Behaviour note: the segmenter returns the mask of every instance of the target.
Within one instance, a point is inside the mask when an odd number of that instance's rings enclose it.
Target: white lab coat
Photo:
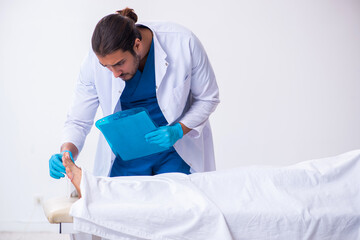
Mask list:
[[[181,26],[171,23],[151,22],[153,23],[140,23],[152,30],[155,50],[155,60],[156,92],[159,105],[168,123],[172,124],[180,121],[192,130],[176,143],[174,147],[179,154],[190,166],[193,172],[198,172],[214,170],[215,166],[213,144],[211,130],[208,118],[219,102],[219,92],[214,73],[204,49],[200,42],[192,32]],[[90,50],[88,55],[82,64],[77,84],[73,103],[68,113],[68,117],[63,130],[62,143],[71,142],[81,151],[86,137],[94,123],[94,118],[99,104],[104,116],[112,114],[125,86],[125,81],[113,77],[112,72],[100,65],[94,52]],[[94,166],[94,175],[104,176],[108,175],[115,157],[102,134],[100,134]]]

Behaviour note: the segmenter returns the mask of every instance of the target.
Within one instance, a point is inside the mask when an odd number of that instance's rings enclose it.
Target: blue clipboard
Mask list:
[[[135,108],[130,110],[121,111],[105,117],[96,121],[95,125],[103,134],[115,155],[125,161],[131,160],[167,150],[167,148],[146,142],[145,137],[146,134],[157,129],[156,125],[149,116],[148,111],[144,108]]]

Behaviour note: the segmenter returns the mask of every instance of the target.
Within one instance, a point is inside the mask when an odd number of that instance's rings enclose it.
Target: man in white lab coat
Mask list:
[[[60,178],[64,176],[65,170],[61,161],[62,154],[69,151],[73,159],[76,159],[83,146],[86,137],[92,127],[97,109],[100,105],[104,117],[125,108],[122,99],[127,88],[127,84],[139,74],[144,73],[149,60],[147,59],[152,50],[154,57],[154,94],[158,111],[157,116],[161,115],[165,124],[147,140],[156,144],[164,144],[169,147],[173,146],[175,154],[190,168],[189,172],[199,172],[215,170],[215,163],[212,136],[209,121],[209,117],[219,102],[219,92],[214,73],[204,49],[200,42],[192,32],[177,24],[160,22],[135,24],[138,18],[133,10],[128,8],[105,17],[100,21],[95,29],[92,40],[93,49],[89,53],[82,64],[79,77],[75,91],[75,98],[68,114],[64,129],[61,150],[61,154],[54,154],[49,161],[50,175],[54,178]],[[116,162],[116,158],[102,134],[100,134],[94,167],[94,174],[100,176],[111,176],[111,170]],[[122,31],[115,36],[127,35],[121,40],[125,47],[109,50],[109,41],[116,42],[108,36],[114,36],[113,24],[106,22],[113,18],[122,20]],[[154,175],[152,174],[137,174],[141,175]],[[165,171],[178,171],[169,169]]]

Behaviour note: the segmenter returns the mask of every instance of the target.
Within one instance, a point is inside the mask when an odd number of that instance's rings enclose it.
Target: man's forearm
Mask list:
[[[79,152],[77,148],[73,143],[69,142],[65,143],[61,146],[61,152],[65,150],[67,150],[71,152],[74,159],[74,160],[77,159],[78,154]]]
[[[179,122],[181,126],[183,131],[183,135],[186,135],[189,131],[193,130],[189,128],[183,124],[184,123]]]

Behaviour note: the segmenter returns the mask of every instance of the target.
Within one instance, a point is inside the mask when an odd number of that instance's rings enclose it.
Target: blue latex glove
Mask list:
[[[145,136],[146,141],[150,143],[157,144],[160,146],[165,147],[170,147],[174,145],[176,141],[177,141],[183,137],[183,131],[181,126],[180,123],[176,123],[175,125],[171,126],[165,126],[158,128],[158,129],[147,134]]]
[[[56,154],[52,155],[49,161],[49,164],[50,176],[56,179],[59,179],[65,176],[65,168],[62,163],[62,157],[64,152],[68,152],[72,161],[74,162],[73,157],[71,152],[67,150],[64,150],[66,151],[62,151],[60,154]]]

